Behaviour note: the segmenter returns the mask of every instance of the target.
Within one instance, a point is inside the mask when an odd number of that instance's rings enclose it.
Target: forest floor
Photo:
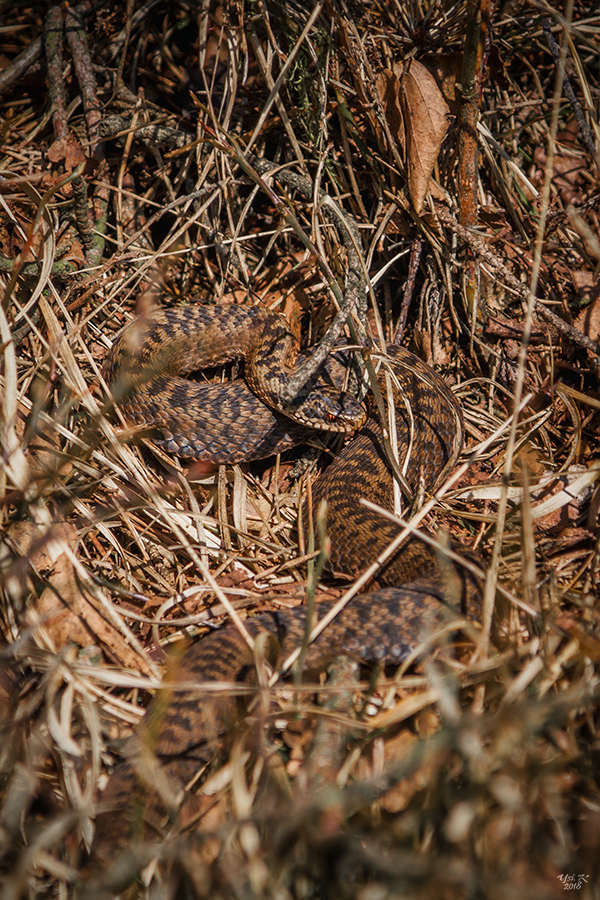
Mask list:
[[[349,246],[327,210],[332,202],[357,229],[360,278],[369,283],[368,308],[355,311],[361,327],[411,349],[443,375],[461,402],[467,431],[460,475],[422,520],[429,534],[449,534],[484,561],[483,618],[456,635],[429,636],[401,669],[368,673],[329,691],[352,698],[343,712],[329,709],[323,690],[280,682],[271,689],[260,733],[241,724],[205,785],[203,812],[189,823],[173,815],[151,847],[133,848],[131,897],[291,898],[483,898],[493,900],[548,898],[572,889],[582,898],[600,898],[600,538],[600,281],[600,14],[577,0],[560,9],[528,0],[511,3],[353,0],[268,0],[83,2],[75,8],[23,2],[0,3],[0,501],[0,898],[92,896],[84,880],[102,788],[162,678],[167,650],[178,638],[198,639],[233,609],[241,616],[345,595],[351,584],[315,580],[315,555],[298,543],[299,510],[309,471],[316,479],[324,459],[302,447],[265,461],[218,468],[165,456],[119,415],[103,379],[102,364],[119,329],[154,305],[257,303],[282,314],[305,348],[320,340],[335,317],[335,297],[349,300]],[[115,896],[124,870],[95,877],[97,896]],[[271,160],[292,177],[260,178],[255,159]]]

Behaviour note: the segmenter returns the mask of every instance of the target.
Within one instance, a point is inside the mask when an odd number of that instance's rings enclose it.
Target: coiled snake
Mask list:
[[[158,312],[132,323],[115,343],[104,366],[107,377],[126,417],[151,429],[157,444],[183,458],[230,462],[260,458],[293,446],[303,439],[314,412],[315,395],[328,395],[322,428],[352,430],[365,419],[363,408],[332,385],[325,389],[311,381],[293,405],[303,421],[299,424],[273,408],[294,365],[294,343],[283,319],[262,309],[228,305],[217,307],[196,306]],[[402,545],[378,577],[380,583],[394,586],[356,597],[309,648],[305,667],[324,666],[334,653],[344,652],[365,661],[401,662],[420,640],[427,620],[439,615],[446,589],[434,554],[426,544],[413,539]],[[398,526],[363,507],[361,497],[392,508],[392,476],[383,447],[379,414],[370,399],[364,426],[318,479],[312,496],[315,510],[321,499],[327,499],[327,529],[331,542],[330,569],[335,573],[355,577],[398,535]],[[393,385],[400,466],[411,489],[432,492],[455,462],[463,444],[462,415],[456,399],[439,375],[406,349],[388,345],[386,361]],[[202,704],[196,693],[174,693],[151,737],[152,749],[171,781],[181,789],[208,760],[235,716],[235,702],[224,696]],[[184,681],[235,681],[241,671],[252,665],[252,654],[234,626],[226,626],[188,648],[176,676]],[[284,656],[302,643],[305,612],[300,608],[257,617],[246,622],[252,636],[267,631],[277,638]],[[118,765],[103,796],[104,807],[122,808],[144,792],[132,759]],[[181,374],[242,356],[246,378],[226,385],[204,385],[182,378]],[[123,839],[123,824],[117,823],[118,841],[110,813],[98,817],[98,856],[105,859]],[[478,590],[466,573],[461,578],[463,601],[470,602]],[[140,752],[151,729],[144,724],[130,749],[130,756]],[[329,607],[320,603],[319,616]]]

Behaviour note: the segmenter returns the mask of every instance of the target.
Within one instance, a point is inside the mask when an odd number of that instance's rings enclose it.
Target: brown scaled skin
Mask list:
[[[122,763],[118,764],[101,799],[101,806],[112,811],[98,816],[94,863],[104,868],[131,839],[149,839],[158,832],[170,807],[175,807],[186,784],[211,761],[239,717],[239,702],[232,695],[173,690],[169,697],[155,698]],[[124,413],[138,423],[147,422],[161,434],[160,445],[185,458],[240,460],[251,444],[250,459],[257,447],[274,452],[271,436],[259,433],[264,414],[267,432],[283,427],[282,449],[299,442],[307,431],[261,404],[247,386],[236,383],[233,400],[218,399],[200,424],[192,418],[186,391],[194,392],[198,385],[162,370],[156,378],[153,367],[159,343],[168,356],[168,338],[183,345],[186,359],[195,354],[193,316],[201,318],[202,344],[210,339],[204,330],[214,315],[204,307],[191,307],[165,318],[159,312],[160,338],[137,346],[131,335],[115,345],[106,364],[109,381],[126,383],[131,354],[136,362],[136,379],[122,403]],[[340,651],[365,663],[399,663],[412,651],[430,625],[448,613],[444,600],[451,600],[450,614],[474,612],[479,600],[479,585],[465,572],[458,573],[459,596],[449,597],[434,553],[424,543],[412,538],[400,548],[377,579],[390,587],[356,597],[309,648],[305,669],[323,668]],[[313,509],[325,498],[328,504],[327,529],[331,542],[330,570],[355,578],[398,535],[398,526],[365,509],[360,500],[364,497],[389,509],[392,505],[392,478],[383,447],[380,417],[371,398],[367,423],[318,479],[313,490]],[[460,406],[439,375],[402,347],[388,346],[388,360],[398,384],[394,388],[400,469],[410,448],[405,476],[413,491],[433,492],[454,465],[464,442]],[[177,682],[236,682],[254,667],[253,655],[233,625],[210,634],[187,649],[177,673]],[[252,618],[245,623],[252,636],[268,631],[276,640],[282,659],[303,642],[306,610],[298,608]],[[214,318],[231,355],[235,332],[242,329],[242,343],[251,346],[255,338],[245,332],[251,319],[237,307],[215,307]],[[150,747],[166,779],[161,798],[153,779],[136,760],[143,746]],[[221,412],[229,413],[234,406],[241,448],[229,446],[220,432]],[[183,412],[165,425],[157,411],[178,408]],[[248,416],[239,414],[238,404],[252,403]],[[319,604],[316,615],[323,616],[330,604]],[[380,373],[379,384],[385,397],[385,381]],[[260,328],[267,327],[259,310]]]

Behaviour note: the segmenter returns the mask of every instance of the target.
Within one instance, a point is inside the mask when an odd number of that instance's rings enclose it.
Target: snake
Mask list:
[[[330,573],[348,579],[361,573],[397,536],[400,526],[363,505],[363,498],[392,510],[394,493],[392,469],[386,451],[380,410],[371,393],[364,404],[343,391],[324,366],[291,401],[284,401],[285,387],[301,360],[296,341],[283,317],[258,305],[193,305],[154,311],[131,322],[115,340],[102,369],[116,403],[128,421],[145,428],[159,447],[183,459],[228,463],[264,458],[297,445],[319,430],[355,434],[314,483],[313,510],[325,499]],[[213,759],[240,715],[235,698],[222,691],[200,701],[197,691],[173,690],[167,701],[155,698],[122,760],[115,767],[103,795],[96,828],[95,857],[104,866],[122,845],[126,834],[148,837],[165,814],[165,798],[148,800],[148,783],[154,780],[140,762],[149,746],[175,796]],[[405,660],[421,640],[425,629],[449,614],[477,612],[479,584],[468,568],[460,570],[458,579],[449,578],[429,544],[413,538],[403,543],[377,575],[378,589],[354,598],[307,649],[304,669],[323,669],[335,654],[344,653],[364,663],[397,664]],[[395,412],[399,466],[412,493],[431,494],[455,465],[464,441],[463,415],[456,396],[438,373],[405,348],[389,343],[381,355],[378,383],[383,396],[390,390]],[[254,655],[236,627],[228,624],[190,645],[177,666],[177,683],[237,682],[254,667]],[[306,626],[306,609],[301,607],[251,617],[244,624],[252,637],[265,636],[273,664],[302,644]],[[234,360],[242,361],[243,376],[223,385],[190,379],[191,373]],[[125,829],[115,811],[140,807],[144,808],[143,827]],[[330,603],[319,603],[318,616],[329,612]]]

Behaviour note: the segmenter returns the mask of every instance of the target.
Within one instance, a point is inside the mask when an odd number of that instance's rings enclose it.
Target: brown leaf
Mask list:
[[[588,170],[588,163],[584,158],[577,156],[569,156],[558,153],[553,158],[552,180],[562,200],[566,203],[579,206],[584,198],[580,190],[584,183],[583,173]],[[547,156],[543,148],[537,147],[533,155],[534,162],[538,169],[532,179],[534,185],[542,187],[544,179],[544,171],[547,160]]]
[[[405,809],[410,801],[417,792],[427,788],[433,773],[439,767],[442,756],[438,753],[432,752],[426,754],[420,766],[409,776],[402,779],[389,790],[385,794],[381,801],[382,808],[387,812],[395,814]],[[387,764],[405,760],[413,750],[418,738],[407,729],[405,729],[396,736],[386,741],[385,748]]]
[[[458,86],[461,78],[463,55],[462,51],[456,52],[436,54],[423,59],[423,63],[432,74],[445,100],[449,105],[452,114],[458,115],[460,109],[461,97],[460,91]]]
[[[579,313],[574,323],[575,327],[588,337],[595,341],[600,340],[600,297],[597,297],[592,303]],[[597,291],[599,286],[595,285],[591,290]]]
[[[80,164],[85,161],[86,157],[84,152],[77,138],[73,135],[69,134],[66,139],[59,139],[53,142],[48,150],[47,155],[51,162],[57,163],[64,159],[65,163],[65,169],[70,172]]]
[[[577,293],[580,298],[592,297],[594,299],[600,298],[600,283],[591,271],[583,270],[571,270],[571,275],[574,287]]]
[[[409,173],[409,192],[416,211],[420,213],[428,188],[431,175],[449,125],[449,109],[431,73],[420,63],[413,60],[401,83],[400,103],[403,114],[407,139],[407,158]]]
[[[30,610],[27,623],[32,626],[42,625],[57,651],[70,642],[74,642],[84,647],[98,642],[115,659],[124,666],[149,674],[153,671],[129,645],[113,624],[98,612],[76,572],[70,556],[64,549],[64,545],[74,548],[77,543],[77,530],[69,523],[56,523],[51,534],[46,534],[32,522],[16,522],[9,530],[10,544],[26,564],[45,576],[48,584],[43,591],[34,610]]]
[[[38,612],[57,649],[72,641],[84,647],[96,642],[123,666],[150,675],[152,671],[143,658],[131,648],[112,623],[108,620],[95,608],[80,582],[68,554],[62,554],[56,561],[53,572],[49,579],[50,586],[43,591],[38,603]]]
[[[85,254],[81,242],[73,239],[71,239],[68,243],[65,241],[58,247],[56,255],[57,259],[73,261],[81,265],[85,265]]]
[[[71,642],[77,643],[82,648],[94,643],[93,635],[88,629],[79,614],[73,611],[79,605],[78,601],[80,592],[77,585],[72,564],[66,554],[61,554],[55,562],[50,580],[51,586],[44,589],[37,603],[37,614],[43,623],[55,649],[58,651]]]
[[[413,60],[405,67],[395,63],[393,71],[387,69],[378,79],[378,91],[383,101],[390,128],[405,151],[407,161],[409,194],[416,212],[421,213],[425,197],[430,186],[430,178],[449,124],[449,108],[431,72],[420,62]]]
[[[384,105],[385,113],[391,131],[397,139],[403,149],[406,145],[403,117],[399,101],[400,85],[403,69],[402,64],[395,64],[393,70],[384,70],[377,78],[377,90]]]

